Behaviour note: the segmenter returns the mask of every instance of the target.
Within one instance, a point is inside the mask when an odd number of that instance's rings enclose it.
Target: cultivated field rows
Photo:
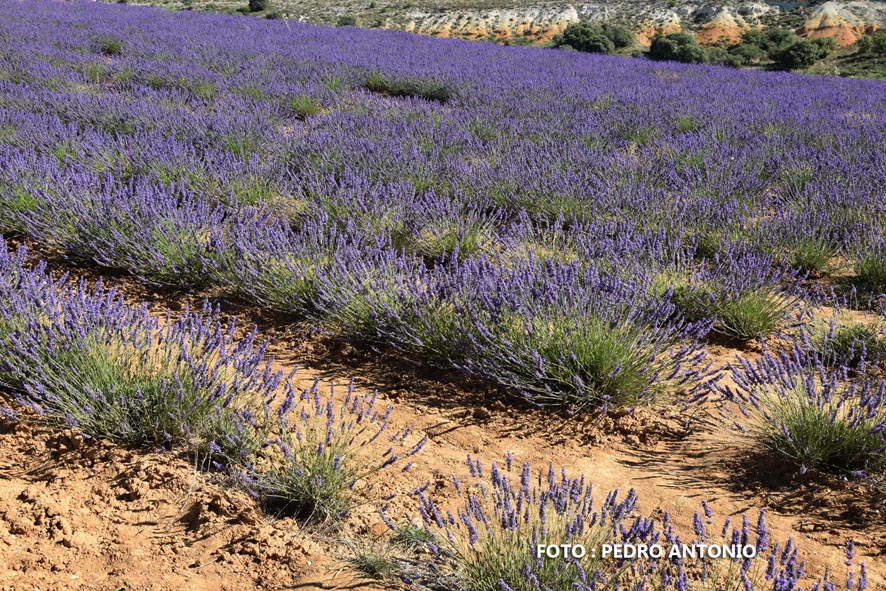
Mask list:
[[[886,462],[886,333],[880,296],[886,289],[886,87],[882,83],[748,72],[418,38],[400,34],[86,3],[0,5],[0,230],[52,262],[53,274],[23,252],[0,247],[0,380],[9,406],[3,412],[17,446],[36,418],[133,449],[158,447],[183,453],[211,477],[251,492],[268,514],[290,513],[306,528],[305,537],[334,555],[351,535],[371,539],[392,529],[416,543],[387,576],[474,589],[532,589],[539,579],[556,588],[604,588],[628,582],[666,588],[808,588],[817,578],[854,572],[851,590],[883,586],[882,471]],[[599,541],[613,536],[628,542],[717,537],[725,515],[724,539],[747,541],[768,557],[724,573],[693,564],[595,562],[556,567],[524,556],[546,514],[560,515],[543,535]],[[88,277],[113,274],[123,290],[56,279],[61,268]],[[311,380],[322,371],[340,384],[358,375],[357,388],[339,387],[330,403]],[[417,573],[402,565],[429,551],[435,568]],[[164,293],[162,306],[142,304],[153,288]],[[800,544],[799,556],[781,550],[789,535]],[[848,567],[843,546],[849,537],[858,544]],[[246,329],[229,321],[232,311],[247,315]],[[284,576],[307,576],[304,563]],[[199,307],[204,296],[223,310]]]

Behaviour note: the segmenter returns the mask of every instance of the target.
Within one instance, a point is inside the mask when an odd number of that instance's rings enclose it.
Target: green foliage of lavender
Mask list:
[[[842,322],[834,320],[811,335],[810,343],[820,358],[823,364],[832,367],[864,368],[867,364],[876,368],[886,359],[886,330],[880,320],[862,322],[856,321]]]
[[[862,290],[879,294],[886,293],[886,241],[878,236],[871,236],[869,242],[859,249],[856,257],[854,267],[855,275],[853,282]]]
[[[711,259],[684,278],[678,277],[675,281],[672,300],[677,310],[689,319],[711,318],[713,322],[712,330],[724,336],[746,341],[771,335],[785,324],[792,311],[796,310],[799,304],[797,297],[797,276],[786,269],[779,269],[772,256],[758,254],[736,246],[728,246],[724,252],[713,253]]]
[[[224,326],[213,309],[156,317],[145,306],[128,305],[116,291],[52,280],[41,264],[29,270],[24,249],[11,254],[0,240],[0,387],[51,423],[75,427],[90,437],[102,438],[132,446],[186,450],[196,455],[204,468],[246,470],[248,484],[270,504],[307,518],[329,520],[343,516],[368,490],[370,476],[400,463],[400,469],[409,470],[407,460],[422,450],[426,440],[407,442],[411,429],[386,434],[389,409],[377,409],[375,397],[354,394],[352,385],[338,408],[330,398],[322,401],[316,386],[297,395],[290,381],[271,367],[264,345],[257,344],[255,331],[239,339],[234,321]],[[16,412],[3,406],[0,415],[5,420],[17,420]],[[371,445],[376,442],[389,448],[381,452]]]
[[[277,413],[281,421],[280,434],[274,441],[283,458],[251,478],[255,489],[272,508],[313,521],[334,521],[344,516],[369,494],[366,478],[402,462],[401,470],[408,470],[411,464],[405,462],[422,449],[426,440],[415,441],[408,449],[404,444],[411,432],[409,428],[387,435],[387,420],[392,408],[378,409],[375,395],[359,395],[353,392],[353,384],[349,385],[347,394],[339,406],[334,403],[331,392],[328,399],[321,398],[316,385],[298,395],[290,388]],[[371,446],[378,439],[390,447],[381,454],[371,452]]]
[[[740,359],[732,369],[732,377],[737,388],[717,386],[730,404],[735,404],[748,419],[752,433],[773,453],[799,466],[802,472],[813,469],[831,473],[861,475],[881,471],[886,465],[886,382],[862,373],[851,372],[846,364],[828,367],[818,352],[796,344],[787,351],[778,353],[767,352],[756,362]]]
[[[3,385],[14,390],[17,400],[52,421],[77,427],[87,435],[138,446],[161,446],[190,449],[218,464],[247,462],[267,439],[271,425],[267,420],[268,406],[281,379],[277,372],[272,372],[254,335],[238,340],[234,338],[235,325],[224,328],[209,309],[198,315],[187,311],[175,319],[159,320],[149,315],[146,307],[127,306],[116,292],[52,282],[40,271],[23,270],[24,255],[9,256],[1,243],[4,280],[0,285],[0,342],[3,346],[0,373]]]

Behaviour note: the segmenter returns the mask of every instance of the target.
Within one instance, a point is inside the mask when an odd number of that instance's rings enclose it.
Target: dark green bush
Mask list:
[[[781,69],[792,70],[811,67],[823,56],[821,48],[816,43],[799,40],[771,57]]]
[[[850,367],[856,367],[863,361],[869,363],[878,363],[882,360],[886,360],[886,339],[883,332],[883,325],[879,323],[867,324],[860,322],[850,322],[846,324],[832,325],[814,338],[815,347],[825,365],[832,366],[844,365]]]
[[[766,42],[766,38],[763,31],[758,29],[751,29],[744,32],[741,36],[741,44],[762,48]]]
[[[651,59],[659,61],[676,61],[686,63],[707,63],[708,59],[707,51],[698,45],[692,35],[687,33],[675,33],[661,36],[656,36],[652,41],[648,55]]]
[[[873,52],[878,55],[882,56],[886,56],[886,31],[877,31],[872,34],[871,37]]]
[[[366,77],[363,86],[371,92],[397,97],[411,97],[444,103],[453,98],[454,93],[448,85],[432,79],[426,79],[415,77],[408,77],[396,78],[388,76],[380,72],[373,72]]]
[[[858,470],[877,471],[886,466],[886,457],[883,453],[883,439],[877,431],[877,424],[884,419],[884,408],[882,403],[870,409],[869,414],[855,419],[845,410],[851,406],[841,397],[834,397],[831,401],[817,402],[815,396],[808,393],[806,384],[797,384],[794,396],[772,396],[766,399],[763,407],[771,416],[766,434],[769,446],[778,453],[787,457],[804,466],[839,474]]]
[[[602,31],[612,42],[617,50],[618,49],[629,47],[635,44],[636,39],[631,29],[623,25],[606,23],[602,25]]]
[[[746,65],[761,61],[767,57],[767,53],[758,46],[751,44],[742,42],[729,48],[729,53],[736,62],[740,62],[741,65]]]
[[[289,98],[288,105],[295,118],[303,121],[322,112],[323,108],[314,98],[306,95],[297,95]]]
[[[743,58],[732,53],[729,50],[721,48],[712,48],[708,50],[708,63],[738,68],[746,63]]]
[[[575,23],[569,25],[564,32],[559,40],[560,44],[569,46],[577,51],[593,53],[610,53],[614,51],[615,45],[611,39],[607,36],[601,26],[589,23]]]
[[[113,56],[121,54],[123,49],[122,41],[114,37],[108,36],[104,36],[97,40],[97,46],[100,53],[107,56]]]
[[[873,52],[874,46],[874,41],[871,35],[863,35],[857,40],[856,45],[857,50],[858,54],[867,55]]]
[[[825,37],[812,40],[810,42],[818,48],[819,52],[819,59],[826,57],[836,49],[836,43],[834,39],[830,37]]]
[[[338,18],[336,22],[336,26],[343,27],[353,27],[357,26],[357,20],[355,16],[349,15],[343,15]]]
[[[817,236],[807,236],[797,240],[788,246],[789,264],[794,267],[810,274],[819,275],[826,271],[829,263],[836,254],[836,248],[824,238]]]
[[[742,41],[746,43],[755,45],[770,55],[787,48],[798,40],[796,36],[792,31],[783,28],[773,27],[762,31],[754,30],[746,32],[742,37]]]
[[[868,250],[859,254],[856,259],[854,266],[855,275],[853,282],[860,290],[868,292],[881,293],[886,293],[886,249],[880,248]]]
[[[267,10],[269,6],[269,0],[249,0],[248,5],[249,12],[258,12]]]

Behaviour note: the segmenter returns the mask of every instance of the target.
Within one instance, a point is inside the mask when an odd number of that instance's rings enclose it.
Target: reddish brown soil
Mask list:
[[[637,489],[642,514],[668,509],[679,527],[690,532],[692,516],[705,498],[719,518],[746,512],[755,520],[757,507],[765,507],[774,540],[792,537],[798,542],[809,573],[844,572],[842,545],[850,537],[857,544],[857,557],[869,565],[870,589],[886,589],[886,493],[874,482],[852,482],[798,471],[759,453],[760,445],[726,427],[706,405],[690,413],[678,406],[606,414],[584,413],[572,416],[519,404],[499,388],[455,373],[418,366],[393,353],[369,351],[248,308],[224,302],[224,309],[259,325],[282,369],[301,366],[296,378],[305,388],[318,378],[341,385],[355,375],[358,390],[378,388],[385,400],[396,403],[391,419],[395,430],[408,424],[430,440],[410,471],[381,474],[375,481],[377,495],[399,492],[388,511],[397,522],[418,516],[406,493],[430,480],[436,498],[455,500],[450,474],[467,478],[466,453],[502,464],[507,451],[541,471],[551,462],[573,474],[585,473],[600,496],[610,489]],[[336,531],[305,530],[292,520],[267,517],[247,494],[194,469],[186,460],[167,453],[142,453],[38,426],[31,420],[0,432],[0,590],[49,589],[361,589],[370,584],[348,565],[345,539],[379,540],[387,533],[377,514],[378,500],[359,506]],[[184,299],[117,277],[126,294],[179,308]],[[714,344],[709,350],[722,364],[740,351]],[[375,582],[376,588],[395,588],[399,582]]]

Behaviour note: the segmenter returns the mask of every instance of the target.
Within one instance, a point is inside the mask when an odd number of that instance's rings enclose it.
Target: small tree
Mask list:
[[[857,40],[856,44],[857,52],[862,55],[868,55],[873,51],[874,47],[874,43],[873,38],[869,35],[863,35]]]
[[[836,43],[834,39],[830,37],[823,37],[811,41],[817,48],[819,52],[819,59],[823,59],[836,49]]]
[[[558,45],[567,45],[578,51],[593,53],[610,53],[615,50],[615,45],[611,39],[607,36],[601,26],[584,22],[570,24],[563,33],[559,41]]]
[[[763,42],[760,47],[771,54],[785,49],[795,43],[798,39],[792,31],[782,28],[775,27],[766,29],[763,33]]]
[[[661,36],[656,36],[652,41],[648,56],[652,59],[659,61],[676,61],[686,63],[707,63],[708,55],[704,48],[698,46],[693,36],[687,33],[675,33]]]
[[[767,57],[766,52],[761,49],[758,45],[744,42],[733,46],[729,48],[729,52],[741,65],[745,65],[760,61]]]
[[[821,50],[816,43],[802,41],[798,41],[773,56],[774,60],[778,66],[784,69],[791,70],[811,67],[821,58]]]
[[[886,56],[886,31],[878,31],[871,34],[872,48],[874,53],[881,56]]]
[[[626,26],[622,25],[606,23],[602,25],[602,31],[613,43],[616,49],[620,49],[634,45],[636,39],[632,31]]]
[[[708,59],[709,63],[737,68],[741,66],[745,63],[743,58],[726,49],[720,48],[713,48],[708,50]]]
[[[269,4],[269,0],[249,0],[248,4],[249,12],[259,12],[267,10]]]

